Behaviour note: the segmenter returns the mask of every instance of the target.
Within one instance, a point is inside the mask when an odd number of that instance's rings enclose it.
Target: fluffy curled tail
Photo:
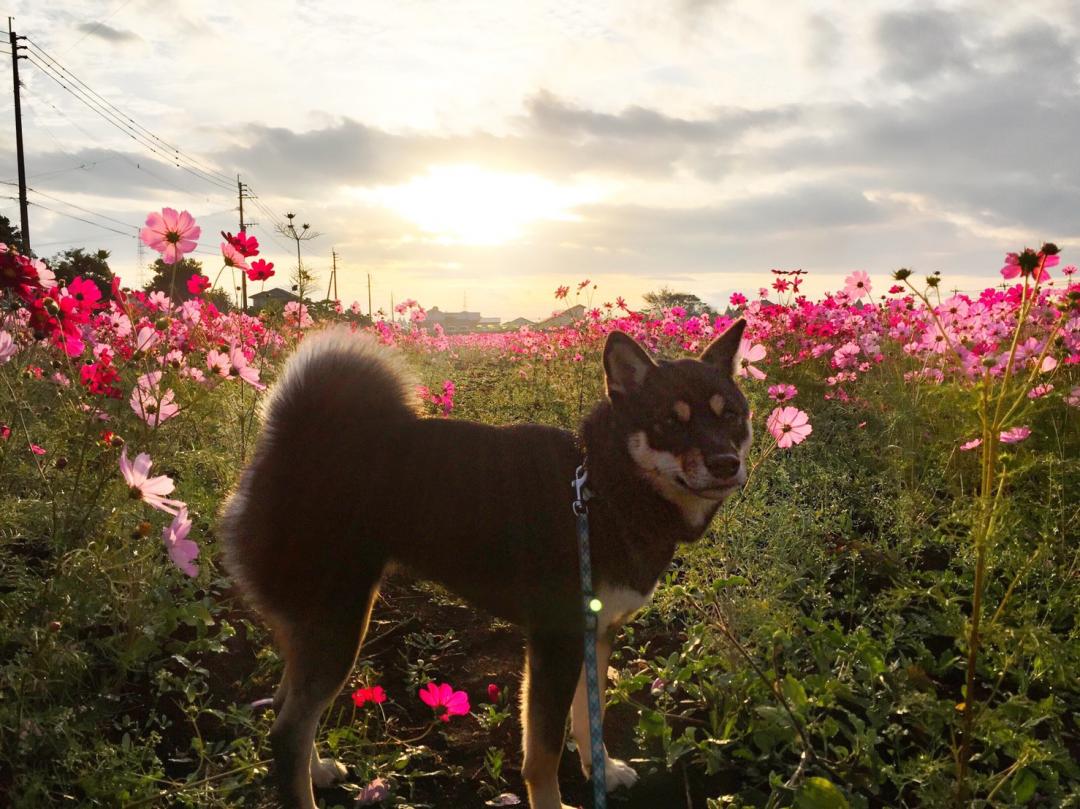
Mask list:
[[[387,423],[417,418],[416,381],[399,352],[379,344],[371,335],[353,333],[345,326],[310,334],[287,362],[263,402],[261,431],[252,459],[219,513],[218,532],[224,548],[226,566],[249,598],[270,614],[289,594],[296,573],[318,563],[318,538],[332,527],[327,522],[344,507],[336,482],[346,477],[356,484],[370,472],[358,460],[371,434]]]

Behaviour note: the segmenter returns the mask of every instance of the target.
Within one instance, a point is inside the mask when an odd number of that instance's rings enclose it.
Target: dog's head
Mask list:
[[[739,320],[720,336],[696,359],[654,362],[634,340],[621,331],[609,334],[603,356],[608,396],[626,438],[629,453],[639,472],[662,496],[680,506],[686,514],[711,514],[714,507],[747,480],[746,459],[752,437],[748,403],[734,381],[735,362],[746,321]]]

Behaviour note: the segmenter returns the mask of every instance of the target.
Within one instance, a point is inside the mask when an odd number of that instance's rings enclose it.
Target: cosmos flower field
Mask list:
[[[412,299],[371,321],[356,304],[291,305],[256,316],[218,309],[205,295],[218,279],[192,274],[180,294],[148,293],[76,278],[60,286],[45,263],[0,246],[0,803],[15,806],[269,806],[267,734],[280,666],[264,628],[239,602],[220,563],[213,518],[258,434],[258,404],[288,350],[326,322],[345,322],[404,352],[425,382],[420,394],[428,416],[500,423],[532,421],[572,428],[602,392],[599,352],[608,333],[622,329],[661,358],[694,355],[738,316],[748,320],[738,372],[753,409],[756,432],[748,487],[724,506],[704,539],[680,554],[651,604],[616,643],[607,743],[643,775],[633,793],[612,796],[612,806],[814,807],[1080,806],[1080,631],[1076,619],[1080,597],[1080,282],[1054,244],[1006,255],[999,284],[976,295],[947,293],[949,279],[900,269],[888,280],[852,271],[844,288],[813,301],[801,295],[802,271],[765,271],[760,288],[732,295],[723,314],[633,310],[620,296],[584,280],[554,290],[553,311],[584,302],[585,318],[564,328],[458,335],[424,329],[425,309]],[[517,712],[520,638],[429,585],[394,579],[376,607],[373,639],[326,721],[321,743],[351,767],[352,782],[320,796],[327,806],[510,806],[522,796]],[[150,215],[142,238],[170,264],[190,252],[203,234],[189,215],[168,209]],[[223,276],[265,281],[275,274],[252,237],[222,234]],[[568,754],[562,768],[566,799],[588,806],[586,784]]]

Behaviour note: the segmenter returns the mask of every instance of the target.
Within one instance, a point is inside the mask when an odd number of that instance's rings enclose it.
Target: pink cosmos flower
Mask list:
[[[448,722],[451,716],[468,714],[470,709],[468,694],[463,691],[455,691],[447,682],[437,685],[433,682],[429,682],[427,686],[419,691],[419,696],[422,701],[433,709],[442,721]]]
[[[242,231],[235,235],[221,230],[222,237],[245,257],[253,257],[258,255],[259,247],[258,240]]]
[[[354,806],[367,806],[381,803],[386,800],[390,792],[388,783],[385,779],[379,778],[375,778],[360,791],[354,802]]]
[[[213,349],[207,352],[206,361],[207,367],[211,372],[223,377],[228,377],[231,367],[229,356],[225,353]]]
[[[806,413],[794,407],[778,407],[769,416],[766,423],[767,428],[777,441],[778,447],[784,449],[803,442],[812,431],[812,426]]]
[[[188,291],[193,295],[200,295],[208,289],[211,285],[209,278],[203,275],[196,273],[189,277],[187,284]]]
[[[1069,394],[1064,397],[1064,400],[1067,405],[1080,408],[1080,385],[1072,389]]]
[[[130,405],[135,413],[151,427],[155,427],[177,415],[181,408],[175,402],[175,392],[170,388],[158,397],[158,385],[162,375],[160,371],[155,371],[139,377],[130,397]]]
[[[871,291],[871,284],[868,273],[864,271],[855,271],[850,275],[845,278],[845,291],[853,299],[857,299],[864,295],[869,295]]]
[[[499,701],[500,693],[500,687],[495,683],[490,683],[487,688],[488,700],[493,703],[497,703]]]
[[[18,350],[11,335],[7,331],[0,330],[0,364],[5,363],[11,359]]]
[[[778,402],[788,401],[796,396],[798,392],[796,387],[790,384],[783,383],[768,387],[768,394],[770,398]]]
[[[119,463],[121,473],[129,487],[132,499],[141,499],[154,508],[176,515],[179,509],[185,505],[182,501],[166,498],[165,496],[174,490],[174,482],[166,475],[149,478],[148,475],[152,462],[148,453],[139,453],[133,463],[128,460],[125,446],[122,450]]]
[[[306,305],[303,305],[296,301],[289,301],[284,308],[284,320],[287,325],[296,326],[303,328],[311,326],[314,322],[309,313]]]
[[[746,296],[739,292],[735,292],[730,297],[730,304],[734,307],[744,306],[747,302]]]
[[[198,544],[187,538],[192,525],[185,505],[182,505],[169,525],[163,529],[163,540],[170,558],[177,568],[190,577],[195,578],[198,574],[198,566],[192,562],[199,554]]]
[[[1027,396],[1028,398],[1033,399],[1040,398],[1047,395],[1054,390],[1054,385],[1050,383],[1037,385],[1028,391]]]
[[[377,686],[359,688],[354,691],[351,696],[354,703],[357,707],[361,707],[365,704],[369,702],[376,704],[383,704],[386,700],[386,694],[382,686],[376,685]]]
[[[30,450],[34,455],[42,455],[46,454],[46,450],[37,444],[32,443],[28,445]]]
[[[230,367],[228,371],[228,375],[234,377],[238,377],[259,390],[263,390],[266,386],[259,381],[259,377],[260,373],[258,369],[250,365],[243,353],[239,348],[233,346],[229,352],[229,357]]]
[[[569,286],[560,286],[555,290],[555,295],[556,299],[565,299],[569,291]]]
[[[975,438],[961,445],[959,448],[962,451],[968,451],[974,449],[982,444],[982,438]]]
[[[245,271],[249,269],[243,253],[230,243],[226,241],[221,243],[220,247],[225,266],[232,267]]]
[[[740,377],[749,375],[758,380],[765,379],[767,374],[751,364],[762,360],[766,357],[766,348],[760,344],[751,344],[750,340],[744,339],[741,343],[739,353],[739,361],[737,373]]]
[[[146,226],[140,230],[140,238],[145,244],[162,254],[162,261],[167,264],[175,264],[187,253],[193,252],[202,229],[195,225],[195,219],[186,211],[179,213],[171,208],[163,208],[161,213],[150,213],[146,220]]]
[[[1026,439],[1031,433],[1031,429],[1026,426],[1019,426],[1000,432],[999,439],[1002,443],[1011,444],[1018,443]]]

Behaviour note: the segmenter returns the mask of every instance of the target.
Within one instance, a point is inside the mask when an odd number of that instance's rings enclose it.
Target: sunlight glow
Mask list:
[[[574,207],[598,200],[603,194],[598,187],[562,186],[535,175],[496,173],[473,165],[431,166],[426,174],[415,177],[402,185],[378,188],[364,195],[404,217],[443,243],[478,245],[499,245],[521,238],[529,224],[544,220],[572,221],[577,218],[573,213]]]

